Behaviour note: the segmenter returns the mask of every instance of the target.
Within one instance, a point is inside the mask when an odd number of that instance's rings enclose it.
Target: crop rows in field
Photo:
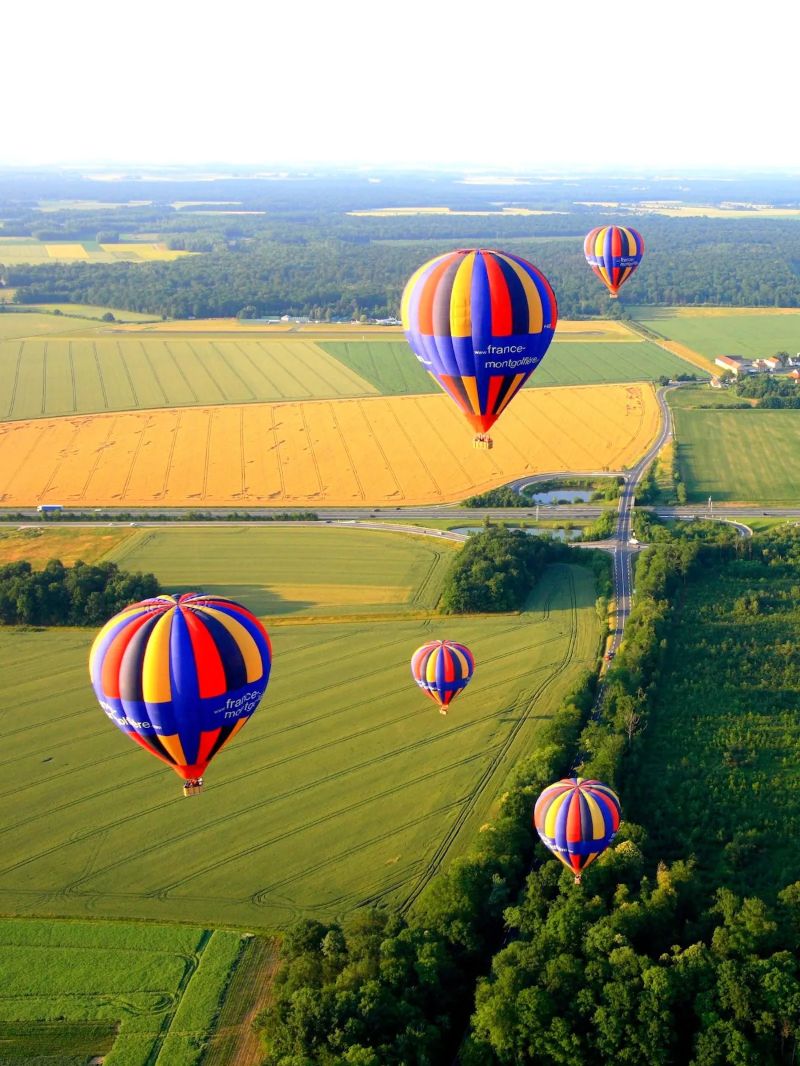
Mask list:
[[[113,338],[100,336],[65,338],[10,339],[0,343],[0,417],[6,421],[49,415],[215,404],[261,402],[273,400],[366,395],[375,390],[309,340],[255,339],[163,338],[123,334]]]
[[[40,242],[33,238],[22,240],[4,239],[0,236],[0,261],[9,265],[36,264],[56,262],[86,262],[99,263],[161,261],[171,261],[191,253],[170,250],[160,243],[133,242],[100,245],[95,242]]]
[[[227,978],[240,953],[241,940],[238,934],[187,927],[94,922],[57,922],[32,919],[0,920],[0,1056],[3,1062],[50,1061],[76,1064],[110,1052],[108,1064],[118,1061],[130,1066],[173,1066],[177,1061],[187,1066],[196,1063],[222,997]]]
[[[586,323],[586,333],[571,330],[556,338],[542,362],[528,382],[528,388],[649,381],[698,370],[682,359],[631,334],[627,336],[597,330],[597,336],[590,336],[593,323]],[[399,395],[437,393],[440,387],[413,355],[404,341],[354,341],[321,342],[321,347],[373,385],[383,395]]]
[[[0,426],[0,505],[11,507],[58,501],[68,506],[234,504],[284,505],[415,504],[454,501],[525,475],[563,470],[619,469],[636,461],[656,434],[660,416],[650,385],[612,385],[587,388],[523,390],[514,400],[496,430],[494,451],[475,452],[469,427],[450,398],[442,395],[194,408],[12,422]]]
[[[213,764],[200,802],[183,802],[177,777],[118,733],[96,706],[86,679],[86,657],[92,634],[75,630],[0,634],[0,668],[10,680],[2,725],[2,767],[11,774],[0,800],[10,814],[0,835],[0,905],[6,911],[237,923],[272,929],[301,915],[340,915],[370,899],[402,906],[481,823],[521,745],[534,744],[539,722],[549,715],[578,672],[593,660],[597,634],[592,575],[578,567],[549,568],[523,615],[437,620],[415,617],[270,625],[274,655],[273,675],[265,701],[243,733]],[[479,663],[472,683],[446,718],[415,687],[407,664],[413,650],[425,640],[446,635],[467,642]],[[351,542],[350,568],[368,588],[372,571],[386,556],[387,534],[374,534],[371,548],[363,535]],[[254,569],[281,579],[279,554],[272,565],[268,552],[251,551]],[[195,587],[205,585],[206,561],[215,553],[198,554]],[[309,568],[309,581],[318,581],[327,566],[321,553]],[[217,589],[247,599],[235,579]],[[415,571],[418,591],[426,582],[423,564]],[[402,568],[389,568],[389,578],[403,582]],[[276,546],[291,534],[275,529]]]

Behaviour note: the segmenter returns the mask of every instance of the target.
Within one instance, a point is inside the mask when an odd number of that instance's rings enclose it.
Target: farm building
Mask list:
[[[796,381],[800,381],[800,370],[794,368],[788,376],[792,379]]]
[[[745,360],[738,356],[722,355],[715,358],[715,365],[719,366],[737,376],[750,371],[750,364]]]

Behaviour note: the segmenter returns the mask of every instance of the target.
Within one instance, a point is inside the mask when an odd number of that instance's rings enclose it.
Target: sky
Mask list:
[[[800,169],[798,41],[800,3],[763,0],[748,6],[711,0],[551,0],[458,0],[337,0],[226,0],[206,5],[178,0],[76,0],[5,4],[0,28],[4,99],[0,129],[0,165],[245,164],[258,166],[332,164],[457,166],[484,170],[586,168],[675,172],[692,168]]]

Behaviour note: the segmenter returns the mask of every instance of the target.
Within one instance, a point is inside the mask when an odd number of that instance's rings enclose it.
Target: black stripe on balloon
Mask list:
[[[497,255],[496,260],[501,269],[508,288],[512,312],[512,335],[526,334],[530,332],[530,314],[527,296],[522,281],[509,263]]]
[[[469,413],[473,413],[472,404],[466,390],[460,377],[453,377],[448,379],[460,399],[463,408]]]
[[[494,407],[490,414],[496,414],[501,406],[513,385],[515,379],[515,375],[508,375],[503,378],[503,382],[498,392]]]
[[[177,761],[174,757],[162,744],[157,734],[149,732],[146,736],[141,733],[136,734],[142,742],[149,747],[152,752],[163,757],[173,765],[177,765]]]
[[[205,757],[205,761],[209,762],[223,746],[229,738],[236,723],[221,727],[219,735],[212,747]]]
[[[439,279],[435,291],[432,310],[432,320],[434,336],[451,336],[450,306],[452,290],[456,273],[461,265],[464,257],[460,255],[455,255]]]
[[[123,701],[136,701],[143,702],[142,667],[148,641],[154,627],[162,616],[162,612],[158,612],[142,624],[129,642],[122,656],[119,672],[119,688],[120,696]]]
[[[218,651],[225,675],[227,691],[247,686],[247,673],[245,661],[241,651],[234,638],[223,624],[206,612],[198,611],[195,616],[208,630]]]

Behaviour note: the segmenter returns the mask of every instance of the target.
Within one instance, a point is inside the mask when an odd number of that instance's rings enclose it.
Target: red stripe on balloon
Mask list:
[[[566,839],[568,843],[579,842],[582,838],[581,828],[580,803],[580,797],[577,788],[572,794],[567,801],[570,804],[568,812],[566,831]]]
[[[483,253],[483,260],[487,273],[490,295],[492,331],[493,336],[508,336],[512,334],[513,313],[511,299],[507,283],[497,259],[491,253]]]
[[[190,637],[198,680],[200,699],[218,696],[224,693],[227,688],[226,676],[220,655],[212,636],[194,612],[186,609],[183,614]]]

